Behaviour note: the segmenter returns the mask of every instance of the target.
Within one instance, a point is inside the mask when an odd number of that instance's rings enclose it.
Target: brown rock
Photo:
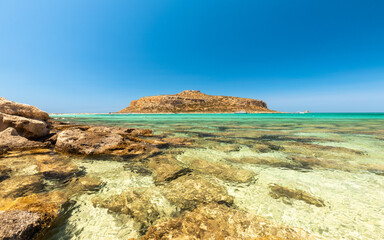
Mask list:
[[[161,140],[171,145],[176,146],[190,146],[192,145],[194,141],[193,139],[181,138],[164,138]]]
[[[25,118],[23,117],[11,115],[0,113],[0,131],[2,131],[10,127],[15,128],[19,135],[20,135],[27,138],[37,138],[45,136],[49,133],[49,127],[46,122],[38,120]]]
[[[150,227],[145,235],[140,239],[145,240],[188,239],[206,239],[211,240],[220,239],[237,240],[248,239],[267,239],[308,240],[317,238],[300,229],[281,226],[274,224],[263,218],[238,210],[233,209],[223,205],[211,204],[200,206],[192,212],[187,212],[184,216],[172,219],[166,222]]]
[[[233,205],[233,197],[228,195],[227,191],[224,187],[207,180],[201,176],[193,174],[189,174],[180,177],[161,187],[162,191],[165,196],[169,201],[177,206],[182,210],[192,210],[201,204],[205,204],[213,202],[217,203],[221,203],[229,205]]]
[[[254,177],[256,175],[252,172],[244,169],[239,169],[228,165],[223,163],[215,163],[202,160],[198,159],[193,159],[189,161],[190,167],[193,170],[204,174],[208,174],[216,177],[223,180],[243,183],[251,181]]]
[[[181,166],[180,167],[180,162],[179,162],[171,155],[161,155],[150,159],[150,161],[148,165],[148,167],[154,169],[155,175],[154,177],[156,182],[170,181],[175,179],[190,172],[190,170]]]
[[[13,102],[1,97],[0,98],[0,113],[4,113],[6,114],[19,116],[27,118],[35,119],[45,121],[49,119],[49,115],[45,112],[41,110],[36,107],[30,105]]]
[[[4,165],[0,165],[0,182],[10,177],[10,172],[11,174],[12,170]]]
[[[48,156],[43,156],[37,159],[37,164],[39,173],[44,174],[42,175],[46,178],[55,179],[64,179],[75,176],[79,171],[78,167],[69,159],[66,159],[58,157],[54,157],[47,155]]]
[[[43,185],[40,177],[35,175],[31,176],[18,176],[10,178],[7,179],[1,182],[0,183],[0,198],[12,197],[13,198],[19,197],[38,192],[39,191],[43,188]]]
[[[141,231],[145,231],[148,227],[152,225],[157,221],[161,219],[163,221],[175,214],[176,210],[169,207],[171,209],[165,209],[164,206],[157,204],[153,204],[156,202],[156,198],[162,198],[157,194],[149,189],[136,189],[138,190],[123,192],[122,194],[113,196],[107,199],[103,200],[99,198],[94,198],[92,201],[95,206],[106,208],[113,212],[129,215],[131,217],[140,224]]]
[[[24,211],[8,211],[4,212],[0,212],[0,240],[14,239],[33,240],[36,236],[42,229],[44,224],[41,213],[39,213]]]
[[[1,132],[0,133],[0,148],[10,150],[23,150],[37,148],[42,148],[48,146],[44,143],[43,143],[35,141],[31,141],[24,137],[20,136],[19,135],[15,129],[11,127],[9,127]]]
[[[222,112],[231,113],[243,111],[246,112],[276,112],[268,109],[266,103],[260,100],[245,98],[221,96],[214,96],[201,93],[200,91],[189,90],[173,95],[167,95],[144,97],[131,102],[130,106],[118,112],[121,113],[171,113],[194,112]]]
[[[270,194],[272,197],[277,199],[280,198],[290,198],[298,200],[301,200],[309,204],[316,205],[314,206],[320,207],[324,207],[325,205],[324,201],[321,199],[315,197],[310,194],[298,189],[291,189],[275,184],[271,184],[269,187],[271,191]]]
[[[67,191],[69,195],[78,194],[82,194],[84,190],[85,191],[95,191],[99,189],[102,184],[101,180],[97,178],[88,176],[82,176],[84,177],[72,178],[69,184],[66,188],[66,192]]]

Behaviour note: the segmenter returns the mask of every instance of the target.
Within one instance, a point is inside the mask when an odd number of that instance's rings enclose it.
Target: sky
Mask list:
[[[380,0],[249,0],[236,1],[232,0],[115,0],[111,1],[89,0],[0,0],[0,96],[14,101],[31,104],[51,113],[102,112],[114,112],[128,106],[130,101],[146,96],[177,93],[186,90],[199,90],[207,94],[246,97],[264,100],[271,109],[289,112],[309,110],[313,112],[384,112],[384,1]]]

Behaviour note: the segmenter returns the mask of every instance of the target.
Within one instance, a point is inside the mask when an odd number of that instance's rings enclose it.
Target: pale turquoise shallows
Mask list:
[[[307,114],[96,114],[52,115],[57,120],[90,125],[103,125],[136,128],[151,128],[155,134],[170,137],[187,137],[195,140],[195,146],[191,148],[183,148],[172,152],[178,160],[186,164],[192,159],[200,159],[206,161],[229,165],[253,171],[256,177],[253,181],[247,184],[218,180],[235,199],[235,205],[239,208],[255,214],[263,216],[277,223],[301,228],[313,234],[329,239],[384,239],[384,113],[311,113]],[[124,163],[105,160],[73,160],[86,170],[87,174],[101,177],[105,185],[99,192],[75,197],[76,206],[66,221],[58,225],[50,237],[54,239],[126,239],[139,236],[132,220],[111,214],[105,209],[94,207],[89,199],[96,196],[104,198],[137,187],[155,187],[151,176],[139,176],[131,172]],[[278,198],[271,193],[272,184],[303,191],[323,201],[325,206],[321,207],[288,196]],[[158,203],[163,205],[165,211],[172,211],[172,206],[159,195]]]

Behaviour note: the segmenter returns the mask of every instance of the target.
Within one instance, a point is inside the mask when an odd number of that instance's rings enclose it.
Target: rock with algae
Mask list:
[[[165,155],[161,155],[151,158],[148,164],[148,167],[154,170],[154,178],[156,183],[161,182],[174,180],[175,179],[190,172],[190,169],[183,167],[181,163],[174,158],[171,154],[167,154]]]
[[[228,194],[227,190],[224,187],[217,184],[212,181],[210,181],[203,177],[195,174],[189,174],[180,177],[168,183],[163,186],[161,186],[162,192],[169,201],[177,206],[182,210],[192,210],[201,204],[205,204],[213,202],[216,203],[220,203],[228,205],[232,205],[234,198]]]
[[[322,207],[326,206],[323,200],[301,190],[296,189],[292,189],[282,186],[275,184],[270,184],[269,189],[270,187],[270,195],[274,198],[278,199],[279,198],[290,198],[303,201],[309,204],[314,205],[318,207]]]
[[[140,224],[140,230],[143,232],[149,227],[158,221],[163,221],[168,219],[174,216],[177,212],[176,208],[169,204],[161,194],[150,189],[136,189],[121,193],[121,194],[112,196],[106,199],[98,198],[94,198],[92,201],[94,206],[106,208],[113,212],[121,214],[125,214],[131,217]]]
[[[4,181],[0,182],[0,198],[5,198],[9,197],[14,198],[25,196],[30,194],[39,192],[43,187],[43,185],[41,177],[37,175],[34,175],[30,176],[17,176],[6,179]]]
[[[261,217],[253,215],[243,211],[234,209],[226,206],[212,203],[207,205],[201,205],[193,211],[185,213],[183,216],[156,225],[149,228],[147,232],[140,240],[193,239],[193,240],[202,239],[213,240],[220,239],[234,240],[243,239],[291,239],[313,240],[318,238],[300,229],[282,226],[277,225]]]

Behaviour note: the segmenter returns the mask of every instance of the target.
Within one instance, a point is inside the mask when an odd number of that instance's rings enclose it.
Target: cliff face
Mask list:
[[[194,112],[199,113],[231,113],[243,111],[250,113],[261,112],[276,112],[268,109],[266,103],[262,101],[248,98],[221,96],[216,96],[208,95],[196,90],[188,90],[177,94],[171,95],[165,95],[145,97],[139,99],[131,102],[130,106],[119,111],[119,113],[190,113]]]

